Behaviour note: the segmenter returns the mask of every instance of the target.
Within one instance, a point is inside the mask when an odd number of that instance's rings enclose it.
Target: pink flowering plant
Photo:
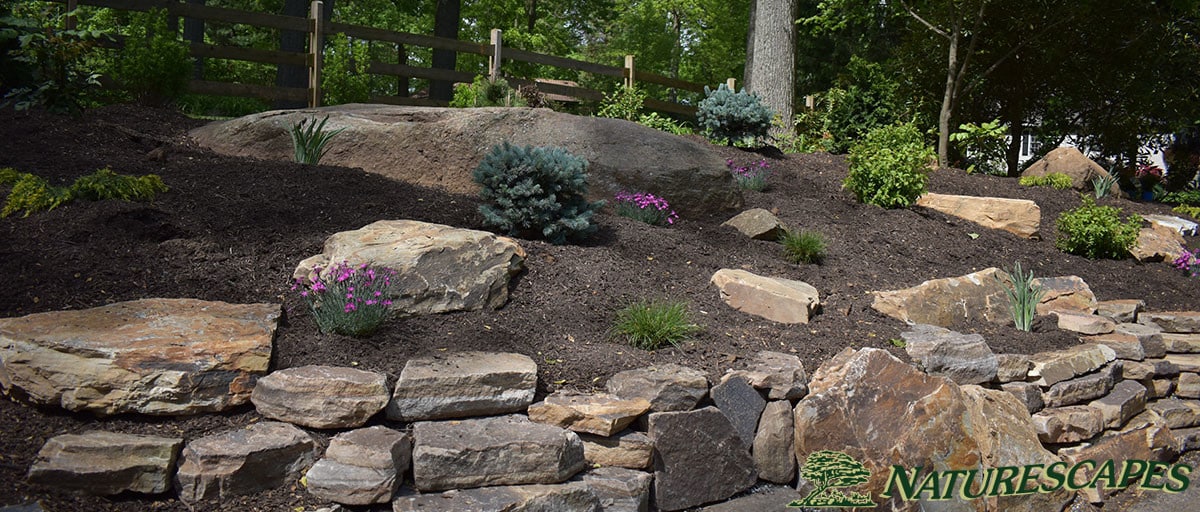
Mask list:
[[[355,267],[344,261],[324,271],[321,267],[314,268],[314,273],[319,276],[317,280],[297,279],[292,287],[292,291],[298,291],[309,307],[322,333],[333,333],[354,336],[366,336],[374,332],[390,315],[390,291],[396,271],[389,268],[369,266],[366,262]]]
[[[1143,189],[1148,190],[1162,181],[1164,172],[1162,168],[1156,165],[1143,163],[1139,164],[1135,172],[1135,176],[1143,188]]]
[[[1173,262],[1175,267],[1185,271],[1191,277],[1195,277],[1200,278],[1200,248],[1189,251],[1186,250]]]
[[[741,189],[745,190],[764,191],[768,186],[768,179],[772,173],[768,162],[764,159],[760,159],[759,161],[742,165],[736,164],[733,159],[727,159],[727,166],[735,181]]]
[[[675,223],[679,218],[675,211],[671,209],[667,200],[649,193],[632,193],[622,192],[615,195],[615,209],[617,214],[653,225],[670,225]]]

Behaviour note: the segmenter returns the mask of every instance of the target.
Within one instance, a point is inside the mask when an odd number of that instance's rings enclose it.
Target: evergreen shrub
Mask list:
[[[851,191],[858,201],[887,208],[899,208],[911,206],[926,190],[928,164],[935,158],[932,148],[926,145],[919,130],[913,124],[901,124],[881,127],[873,130],[851,148],[849,155],[849,173],[842,186]]]
[[[722,83],[715,91],[705,87],[706,98],[700,102],[697,117],[700,128],[712,140],[725,140],[730,146],[747,138],[760,138],[768,135],[774,115],[770,108],[762,104],[757,96],[743,90],[735,92]]]
[[[598,228],[591,221],[596,212],[604,205],[604,201],[588,202],[586,198],[587,188],[586,160],[571,154],[564,149],[551,147],[514,146],[506,142],[492,148],[473,173],[473,180],[482,187],[480,194],[485,203],[478,208],[487,226],[501,230],[513,236],[528,238],[543,238],[555,244],[586,238]]]

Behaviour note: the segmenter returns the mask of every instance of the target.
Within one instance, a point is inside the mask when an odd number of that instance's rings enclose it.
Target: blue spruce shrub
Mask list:
[[[473,180],[482,186],[480,194],[485,203],[478,208],[486,225],[506,232],[510,235],[526,238],[544,238],[555,245],[584,238],[596,230],[591,217],[604,205],[604,201],[588,202],[585,197],[587,189],[586,160],[571,154],[564,149],[551,147],[513,146],[506,142],[493,148],[473,172]]]
[[[735,92],[722,83],[716,91],[705,87],[706,98],[700,102],[697,114],[697,118],[700,128],[714,141],[724,139],[729,145],[750,137],[758,138],[767,136],[774,115],[771,109],[762,104],[757,96],[744,91]]]

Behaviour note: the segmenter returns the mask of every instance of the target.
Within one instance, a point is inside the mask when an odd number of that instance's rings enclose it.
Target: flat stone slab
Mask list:
[[[81,310],[56,311],[0,320],[0,385],[7,394],[15,391],[35,404],[55,406],[71,411],[106,415],[129,413],[156,415],[181,415],[222,411],[248,402],[256,378],[267,371],[272,352],[272,343],[281,311],[280,304],[234,304],[186,299],[144,299]]]
[[[78,490],[92,494],[113,495],[128,491],[147,494],[159,494],[171,489],[171,478],[180,449],[183,444],[183,439],[96,431],[92,431],[82,434],[69,434],[52,437],[41,448],[28,474],[29,483]]]
[[[645,433],[627,430],[610,437],[599,436],[588,434],[579,434],[583,444],[585,460],[592,465],[620,467],[634,469],[648,469],[652,467],[653,444]]]
[[[528,414],[531,421],[548,424],[578,432],[606,436],[611,436],[624,429],[639,416],[649,411],[651,402],[643,398],[621,399],[605,394],[586,394],[562,392],[555,392],[545,398],[543,402],[535,403],[529,407]]]
[[[1104,345],[1113,350],[1117,358],[1128,361],[1143,361],[1146,357],[1145,350],[1143,344],[1137,337],[1125,334],[1115,333],[1092,336],[1088,336],[1080,339],[1085,343],[1091,343]]]
[[[1185,334],[1196,333],[1200,333],[1200,312],[1192,311],[1181,311],[1177,312],[1145,312],[1139,315],[1138,319],[1138,323],[1156,326],[1161,329],[1165,333],[1181,333]]]
[[[1115,351],[1105,345],[1091,344],[1084,344],[1062,350],[1038,353],[1030,356],[1032,366],[1028,376],[1037,384],[1046,387],[1065,380],[1094,371],[1116,359]]]
[[[597,497],[603,512],[650,512],[650,498],[653,475],[646,472],[623,468],[606,467],[592,469],[577,476],[576,480],[585,483]]]
[[[1032,416],[1033,424],[1039,438],[1043,443],[1056,444],[1073,443],[1090,439],[1103,430],[1106,422],[1103,413],[1098,409],[1084,405],[1077,405],[1068,407],[1043,409]]]
[[[1181,400],[1177,398],[1168,398],[1148,403],[1147,408],[1162,417],[1171,429],[1200,427],[1200,405],[1192,400]]]
[[[1161,337],[1165,350],[1171,353],[1188,353],[1193,354],[1200,353],[1200,334],[1181,334],[1163,333]]]
[[[313,439],[305,432],[292,425],[280,422],[261,422],[241,429],[200,438],[190,442],[184,447],[176,479],[180,500],[189,503],[212,499],[222,499],[277,488],[299,479],[303,470],[311,465],[315,459]]]
[[[774,241],[779,239],[786,229],[779,219],[769,211],[761,208],[755,208],[743,212],[726,221],[721,225],[732,227],[752,239]]]
[[[383,410],[390,400],[390,394],[384,374],[344,367],[322,366],[304,366],[276,371],[260,379],[252,393],[251,399],[260,415],[269,418],[318,429],[351,428],[362,426],[375,414]]]
[[[1177,231],[1181,236],[1197,236],[1198,230],[1200,226],[1195,222],[1174,216],[1150,214],[1140,216],[1146,221],[1152,224]]]
[[[928,374],[947,377],[959,384],[977,384],[991,381],[997,376],[998,360],[980,334],[966,335],[936,326],[919,324],[912,327],[910,331],[900,333],[906,344],[905,349],[909,356]]]
[[[1032,282],[1033,285],[1042,288],[1044,295],[1036,307],[1037,315],[1047,315],[1053,312],[1065,312],[1089,315],[1095,312],[1097,308],[1097,300],[1089,285],[1078,276],[1060,276],[1052,277],[1035,278]]]
[[[1082,404],[1105,395],[1111,391],[1121,372],[1121,365],[1118,361],[1091,373],[1074,378],[1058,382],[1049,387],[1044,393],[1045,405],[1049,407],[1060,407],[1070,405]]]
[[[555,485],[526,485],[500,486],[446,491],[442,493],[426,494],[411,494],[398,496],[392,503],[392,512],[459,512],[463,511],[502,512],[602,512],[601,502],[586,482],[569,482]]]
[[[1057,318],[1057,327],[1062,330],[1070,331],[1085,335],[1096,335],[1112,333],[1115,328],[1115,324],[1110,319],[1096,315],[1071,313],[1067,312],[1057,311],[1054,313]]]
[[[986,228],[1003,230],[1025,238],[1031,238],[1039,235],[1040,223],[1040,208],[1034,201],[1018,199],[953,195],[928,193],[917,199],[916,206],[928,208],[972,222]]]
[[[806,395],[808,378],[800,358],[794,355],[768,351],[760,351],[747,361],[743,369],[734,370],[729,374],[743,377],[756,389],[767,392],[767,398],[771,400],[798,400]]]
[[[402,370],[386,412],[389,419],[406,422],[494,415],[525,411],[533,401],[537,380],[537,364],[528,356],[512,353],[460,352],[440,356],[410,359]]]
[[[1008,274],[997,268],[989,268],[984,270],[963,276],[930,280],[908,289],[872,292],[873,297],[872,308],[885,315],[910,324],[926,324],[951,328],[956,322],[973,321],[983,321],[995,323],[1011,323],[1010,307],[1002,283],[1010,280]]]
[[[413,471],[416,488],[424,492],[485,486],[560,483],[572,477],[586,466],[581,440],[574,432],[553,426],[532,422],[520,414],[454,421],[418,422],[414,425]]]
[[[1137,314],[1145,308],[1145,301],[1138,299],[1125,299],[1121,300],[1098,301],[1096,305],[1097,314],[1108,318],[1116,323],[1131,323],[1136,321]]]
[[[709,279],[719,290],[721,299],[727,304],[737,310],[773,321],[788,324],[807,324],[817,312],[820,305],[819,291],[814,287],[801,281],[761,276],[739,269],[720,269]]]
[[[1180,372],[1187,372],[1200,373],[1200,354],[1167,354],[1165,358],[1167,362],[1175,365]]]
[[[693,409],[708,392],[708,382],[705,373],[695,369],[671,363],[619,372],[610,377],[606,385],[607,392],[615,396],[626,399],[643,398],[651,402],[651,412],[685,411]]]
[[[1122,380],[1116,384],[1106,396],[1087,404],[1101,411],[1104,417],[1107,428],[1114,429],[1119,428],[1132,418],[1145,410],[1147,398],[1147,388],[1138,382],[1128,380]]]

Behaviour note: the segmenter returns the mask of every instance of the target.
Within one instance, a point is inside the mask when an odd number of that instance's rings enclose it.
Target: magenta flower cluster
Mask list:
[[[316,280],[296,279],[292,286],[292,291],[297,291],[309,306],[321,332],[361,336],[374,332],[389,316],[392,303],[390,292],[395,271],[385,267],[373,267],[365,263],[354,266],[344,261],[328,269],[314,268],[314,273],[320,277]]]
[[[1135,177],[1140,181],[1153,184],[1158,182],[1162,179],[1164,172],[1162,168],[1158,166],[1150,164],[1139,164],[1139,165],[1135,172]]]
[[[740,165],[736,164],[733,159],[727,159],[727,166],[734,179],[741,189],[761,191],[767,188],[767,181],[772,173],[769,164],[765,159],[761,159],[757,162]]]
[[[622,192],[615,195],[615,208],[618,215],[635,219],[653,225],[674,224],[679,218],[676,212],[671,209],[667,200],[649,193],[634,193]]]
[[[1200,277],[1200,248],[1189,251],[1185,250],[1182,255],[1173,262],[1176,268],[1183,270],[1191,277]]]

